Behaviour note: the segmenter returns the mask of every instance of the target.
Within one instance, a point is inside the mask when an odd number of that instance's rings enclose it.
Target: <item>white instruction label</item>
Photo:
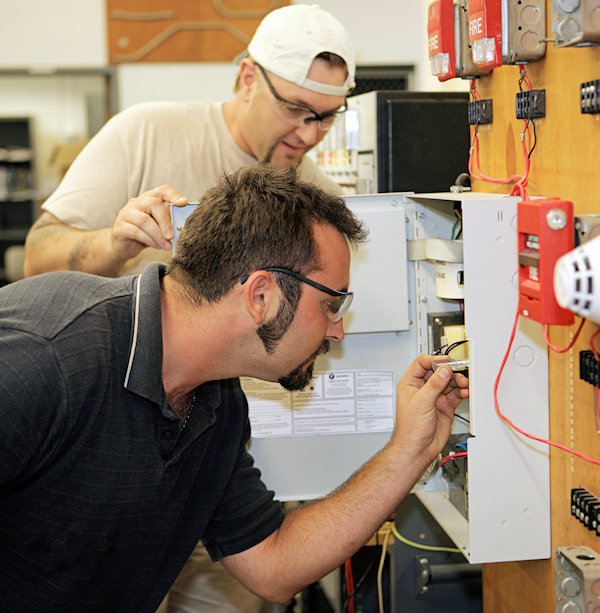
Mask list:
[[[248,399],[252,436],[256,438],[362,432],[391,431],[394,425],[394,392],[393,373],[382,371],[332,371],[315,374],[311,383],[304,391],[288,392],[278,384],[245,377],[241,378],[242,387]]]

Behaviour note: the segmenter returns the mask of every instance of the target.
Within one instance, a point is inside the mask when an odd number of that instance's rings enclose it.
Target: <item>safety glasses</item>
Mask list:
[[[346,292],[332,289],[289,269],[280,267],[271,267],[263,269],[269,272],[274,272],[284,274],[292,277],[325,293],[333,298],[325,300],[320,303],[320,310],[329,320],[335,323],[341,320],[348,310],[352,302],[354,294],[351,292]],[[241,280],[242,285],[248,280],[249,275],[244,275]]]
[[[261,73],[271,93],[279,104],[276,104],[275,109],[280,118],[289,123],[298,127],[316,122],[319,129],[323,131],[329,130],[333,125],[337,117],[348,109],[345,104],[337,109],[320,114],[308,107],[288,100],[279,95],[270,81],[265,71],[261,65],[255,62]]]

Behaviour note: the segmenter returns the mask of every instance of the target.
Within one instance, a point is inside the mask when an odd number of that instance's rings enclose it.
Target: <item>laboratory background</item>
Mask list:
[[[312,416],[309,424],[274,433],[260,417],[264,390],[246,381],[253,432],[252,451],[267,483],[282,501],[294,506],[327,494],[387,441],[393,425],[393,383],[418,353],[436,353],[470,378],[470,398],[461,403],[447,447],[396,512],[350,561],[296,597],[295,612],[502,613],[542,612],[575,613],[600,612],[600,362],[597,339],[600,319],[600,217],[598,160],[600,156],[600,6],[597,0],[324,0],[318,3],[347,27],[356,48],[356,89],[348,99],[346,112],[309,156],[339,185],[350,207],[367,223],[372,235],[353,260],[351,278],[356,297],[343,346],[320,360],[316,386],[321,401],[293,395],[280,399],[283,413],[296,403]],[[24,240],[45,199],[52,193],[79,152],[112,115],[135,104],[155,100],[229,100],[238,68],[234,62],[266,12],[292,2],[75,0],[0,0],[0,285],[23,278]],[[318,405],[341,406],[341,396],[357,415],[338,429],[324,427]],[[159,21],[147,16],[162,11]]]

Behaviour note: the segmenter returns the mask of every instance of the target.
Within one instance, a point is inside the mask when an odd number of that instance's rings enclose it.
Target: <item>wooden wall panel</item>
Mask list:
[[[600,214],[600,115],[581,115],[579,105],[579,87],[582,82],[600,78],[600,47],[558,48],[549,42],[545,59],[525,66],[534,89],[546,89],[546,118],[536,120],[537,143],[533,153],[528,190],[529,196],[554,196],[573,201],[576,214]],[[600,436],[597,432],[594,413],[593,387],[579,380],[578,351],[589,348],[589,339],[598,326],[587,322],[574,349],[565,354],[550,353],[550,438],[600,461]],[[479,129],[481,170],[487,175],[499,178],[524,171],[520,136],[524,121],[515,119],[515,96],[518,91],[519,66],[503,66],[478,80],[477,87],[482,99],[493,99],[493,124]],[[484,613],[550,612],[555,610],[554,565],[551,560],[484,565]],[[562,451],[551,449],[552,550],[566,545],[587,545],[600,552],[600,539],[570,516],[569,496],[571,487],[582,485],[600,496],[600,468]],[[555,346],[566,347],[578,323],[571,328],[552,327],[550,337]],[[510,187],[474,180],[474,191],[508,192]],[[551,3],[547,0],[548,32],[551,37],[550,19]]]
[[[273,9],[290,4],[289,0],[170,0],[166,3],[160,0],[107,0],[107,7],[109,62],[113,64],[127,62],[230,62],[245,49],[262,18]]]

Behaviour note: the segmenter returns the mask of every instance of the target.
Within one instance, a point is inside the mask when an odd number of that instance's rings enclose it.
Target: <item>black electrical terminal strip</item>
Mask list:
[[[571,493],[571,515],[576,518],[589,530],[595,532],[596,536],[600,536],[600,499],[586,489],[581,487],[572,488]]]
[[[516,119],[532,119],[545,117],[545,90],[525,90],[516,94]]]
[[[581,113],[588,114],[600,113],[600,80],[593,80],[587,82],[581,83],[580,90],[580,105]]]
[[[469,125],[476,125],[491,124],[493,120],[493,107],[491,98],[484,100],[477,100],[468,103],[468,121]]]
[[[595,386],[600,386],[600,361],[596,360],[594,353],[590,350],[585,350],[580,352],[579,357],[580,379]]]

